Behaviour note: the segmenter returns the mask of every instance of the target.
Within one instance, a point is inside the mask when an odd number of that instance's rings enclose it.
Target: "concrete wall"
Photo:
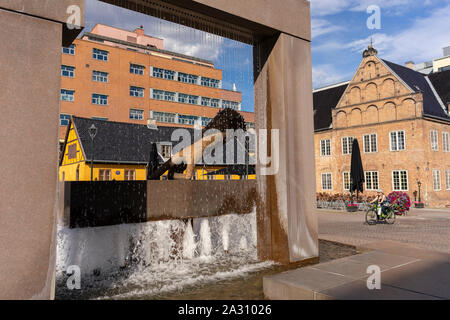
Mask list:
[[[1,0],[0,5],[0,64],[0,103],[2,110],[2,124],[0,128],[0,167],[3,173],[0,183],[0,299],[48,299],[53,297],[53,284],[56,248],[54,239],[56,235],[55,223],[57,204],[58,125],[61,49],[64,28],[59,21],[67,21],[66,12],[68,3],[82,6],[85,1],[9,1]]]
[[[252,0],[240,1],[218,0],[194,0],[193,2],[199,3],[231,14],[250,21],[270,27],[283,33],[307,40],[311,40],[310,15],[310,5],[309,1],[301,0],[285,0],[281,1],[265,0]]]
[[[256,187],[256,182],[251,180],[227,181],[199,181],[176,180],[172,181],[147,181],[147,215],[148,221],[167,219],[182,219],[198,217],[204,217],[228,214],[242,214],[251,213],[256,205],[258,197]]]

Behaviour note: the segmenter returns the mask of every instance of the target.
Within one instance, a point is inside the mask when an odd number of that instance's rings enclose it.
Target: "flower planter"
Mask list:
[[[347,211],[350,212],[357,212],[358,210],[358,206],[347,206]]]
[[[415,208],[424,208],[424,204],[422,201],[421,203],[417,202],[415,204]]]

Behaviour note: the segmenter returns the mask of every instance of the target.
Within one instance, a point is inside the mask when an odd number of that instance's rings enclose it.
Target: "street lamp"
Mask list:
[[[91,139],[91,181],[93,181],[93,167],[94,149],[94,140],[97,134],[98,130],[95,126],[96,125],[92,124],[88,131]]]
[[[417,182],[418,188],[418,196],[419,194],[418,203],[416,205],[417,208],[422,208],[424,207],[422,202],[421,199],[421,186],[422,184],[419,179]]]

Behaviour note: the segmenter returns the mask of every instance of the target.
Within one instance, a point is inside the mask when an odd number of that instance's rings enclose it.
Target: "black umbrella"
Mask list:
[[[149,157],[148,167],[147,176],[147,180],[152,180],[151,178],[151,174],[157,170],[159,164],[158,160],[158,156],[157,147],[155,143],[151,143]],[[155,180],[159,180],[159,178]]]
[[[365,181],[364,176],[364,172],[361,157],[359,145],[358,140],[354,138],[352,148],[351,166],[350,179],[351,179],[350,192],[353,194],[354,191],[356,191],[356,198],[358,201],[358,192],[363,192],[363,184]]]

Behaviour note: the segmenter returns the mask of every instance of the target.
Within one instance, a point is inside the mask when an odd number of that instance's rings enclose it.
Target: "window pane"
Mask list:
[[[405,138],[404,133],[403,131],[399,131],[398,134],[398,150],[405,150]]]
[[[369,135],[364,135],[364,152],[368,153],[369,151],[370,153],[370,142]]]
[[[93,48],[93,58],[97,60],[104,61],[108,61],[109,52]]]
[[[376,134],[372,134],[371,137],[371,152],[377,152],[377,136]]]
[[[392,151],[396,151],[398,150],[397,147],[397,136],[396,132],[392,132],[391,135],[391,149]]]
[[[446,152],[450,152],[449,139],[449,134],[448,132],[444,132],[443,135],[443,151]]]
[[[144,88],[142,88],[131,86],[130,89],[130,96],[135,97],[144,97]]]
[[[450,170],[447,170],[446,173],[446,190],[450,190]]]
[[[139,65],[131,64],[130,65],[130,72],[131,74],[142,75],[144,74],[144,67]]]

